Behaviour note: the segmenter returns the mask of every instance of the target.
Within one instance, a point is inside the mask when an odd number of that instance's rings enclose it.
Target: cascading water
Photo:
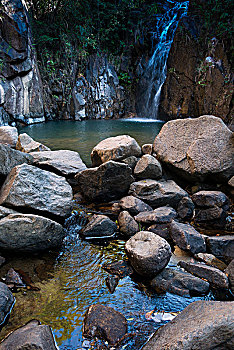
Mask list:
[[[172,42],[180,19],[186,15],[188,10],[189,1],[180,2],[171,0],[167,0],[166,3],[166,11],[164,14],[157,16],[156,30],[152,32],[153,40],[156,40],[157,42],[154,48],[154,52],[148,63],[148,64],[139,82],[139,95],[137,99],[136,108],[137,114],[141,117],[157,119],[158,110],[160,99],[161,90],[166,78],[167,69],[167,61]]]

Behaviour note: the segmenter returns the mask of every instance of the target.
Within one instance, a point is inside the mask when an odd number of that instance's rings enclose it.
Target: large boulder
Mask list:
[[[95,168],[91,168],[82,171],[78,173],[75,177],[82,193],[85,198],[90,201],[103,201],[105,202],[119,198],[126,194],[128,190],[130,185],[133,181],[132,173],[130,168],[125,164],[113,161],[109,161]]]
[[[8,175],[12,169],[13,168],[18,165],[25,163],[32,163],[33,159],[33,157],[32,156],[19,151],[13,149],[5,145],[0,145],[0,175],[4,177]]]
[[[162,176],[162,169],[161,165],[158,160],[154,157],[150,155],[146,154],[148,155],[143,155],[137,163],[134,169],[134,175],[139,179],[160,179]]]
[[[171,232],[171,236],[174,242],[177,246],[183,250],[188,251],[189,251],[194,254],[202,252],[206,252],[206,245],[204,236],[202,235],[194,229],[191,225],[187,224],[180,223],[175,221],[172,221],[170,228]]]
[[[130,214],[134,216],[140,213],[141,212],[151,211],[153,210],[149,205],[145,203],[141,200],[133,196],[126,196],[121,199],[119,203],[120,207],[124,210],[127,210]]]
[[[70,186],[64,178],[44,170],[42,170],[30,165],[23,164],[13,168],[4,183],[0,192],[0,204],[14,208],[19,208],[30,211],[48,213],[58,216],[65,217],[70,214],[72,202],[72,190]]]
[[[13,332],[8,335],[0,344],[0,350],[42,350],[57,350],[58,348],[55,342],[53,334],[49,325],[41,325],[39,321],[35,320],[32,320],[25,325],[19,328]]]
[[[65,234],[62,226],[54,221],[44,217],[36,215],[28,214],[10,214],[0,220],[0,249],[11,250],[15,252],[35,252],[49,249],[54,248],[61,245]]]
[[[190,263],[183,261],[179,262],[179,264],[182,268],[198,277],[202,278],[208,281],[213,287],[218,288],[226,288],[226,290],[229,286],[228,278],[225,274],[225,273],[214,267],[210,266],[200,263]]]
[[[119,135],[121,136],[111,137],[106,139],[102,141],[97,145],[93,148],[91,155],[92,164],[94,167],[111,160],[117,161],[121,160],[130,156],[134,156],[138,157],[141,156],[141,149],[135,139],[127,135]]]
[[[106,341],[111,345],[115,344],[126,334],[127,330],[127,321],[125,317],[119,312],[110,307],[99,304],[91,305],[88,309],[85,315],[83,325],[83,336],[87,338],[92,338],[96,337],[100,339],[104,339]]]
[[[33,152],[40,151],[38,152],[45,151],[50,151],[50,148],[32,139],[28,134],[24,133],[19,135],[18,140],[16,145],[16,149],[22,152],[28,153]]]
[[[170,268],[166,268],[161,272],[152,280],[150,284],[152,288],[156,290],[157,293],[169,292],[180,295],[185,296],[189,296],[190,294],[194,294],[199,295],[208,293],[209,289],[209,283],[197,277],[196,277],[189,273]]]
[[[136,221],[142,224],[152,225],[158,223],[168,223],[172,221],[177,215],[176,211],[173,208],[169,207],[161,207],[159,208],[158,208],[153,211],[147,212],[142,212],[138,214],[135,218]]]
[[[130,262],[135,271],[140,275],[147,277],[153,277],[163,269],[168,263],[170,259],[171,255],[171,249],[169,245],[166,240],[149,231],[140,231],[128,240],[125,245],[125,249]]]
[[[36,152],[30,153],[33,157],[33,164],[43,169],[54,172],[65,177],[69,177],[73,176],[83,170],[87,169],[86,165],[83,162],[78,152],[67,150],[60,150],[56,151]]]
[[[163,180],[158,181],[149,179],[132,183],[129,190],[129,194],[136,197],[140,199],[148,204],[153,207],[160,207],[164,206],[169,205],[176,209],[180,201],[183,197],[188,197],[188,193],[181,188],[172,180],[165,181]]]
[[[234,320],[234,316],[233,312],[234,302],[204,301],[195,301],[184,309],[176,318],[163,327],[160,328],[143,348],[142,350],[194,350],[231,350],[234,346],[234,330],[233,326]]]
[[[80,233],[80,235],[87,239],[90,239],[105,238],[113,236],[114,234],[117,230],[117,225],[105,215],[98,215],[94,214],[91,218],[87,225],[83,227],[79,233]]]
[[[232,133],[220,118],[205,115],[198,118],[190,119],[180,119],[167,122],[162,128],[159,134],[155,139],[154,144],[154,149],[160,161],[167,165],[178,174],[189,180],[197,179],[202,181],[208,178],[216,181],[226,181],[233,175],[234,169],[234,150]]]
[[[0,326],[3,325],[12,308],[14,304],[14,299],[13,295],[9,289],[4,283],[0,282]]]
[[[6,126],[1,126],[0,129],[0,144],[4,144],[14,148],[16,147],[16,145],[18,138],[18,131],[16,127]]]

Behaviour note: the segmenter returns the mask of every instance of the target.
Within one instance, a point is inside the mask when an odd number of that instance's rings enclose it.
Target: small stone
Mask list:
[[[218,288],[223,288],[227,289],[229,286],[229,284],[227,276],[221,271],[220,270],[210,266],[200,263],[189,263],[182,261],[178,263],[182,268],[198,277],[203,278],[209,282],[213,287]]]
[[[171,255],[171,250],[170,246],[167,241],[151,232],[147,231],[140,231],[128,240],[125,245],[125,249],[130,262],[135,271],[140,275],[147,277],[153,277],[163,269],[168,263],[170,259]]]
[[[114,293],[115,290],[117,286],[120,279],[119,276],[115,275],[111,275],[107,277],[106,280],[106,284],[110,292],[110,293]]]
[[[135,220],[140,223],[145,224],[151,225],[157,223],[168,223],[172,221],[177,215],[176,211],[173,208],[164,206],[166,207],[161,207],[154,210],[155,211],[147,212],[142,212],[135,216]]]
[[[17,272],[12,268],[10,268],[7,273],[5,277],[5,282],[8,286],[9,288],[10,286],[17,287],[23,287],[25,286],[21,278]]]
[[[105,215],[98,215],[94,214],[88,223],[85,227],[81,229],[80,234],[80,235],[86,239],[98,239],[107,238],[113,236],[117,230],[117,225]]]
[[[129,276],[133,274],[133,270],[131,266],[128,263],[128,262],[120,260],[120,261],[115,262],[106,264],[103,265],[102,268],[109,273],[113,275],[117,275],[118,277],[122,279],[123,278]]]
[[[138,224],[130,214],[126,211],[122,211],[119,215],[118,217],[118,221],[120,232],[126,236],[129,237],[133,236],[133,235],[139,231],[139,226]]]
[[[142,153],[145,154],[151,155],[153,150],[153,145],[151,144],[146,144],[142,145]]]
[[[125,196],[127,197],[123,197],[120,201],[119,204],[123,210],[127,210],[130,214],[134,216],[140,213],[140,212],[153,211],[152,207],[145,203],[141,200],[133,196]]]
[[[162,169],[161,165],[157,159],[152,156],[147,154],[148,155],[143,155],[137,163],[134,169],[134,174],[137,178],[142,179],[160,179],[162,176]]]
[[[229,201],[228,200],[227,196],[223,193],[219,191],[200,191],[194,194],[193,193],[192,199],[196,206],[201,207],[205,207],[209,208],[214,207],[221,207],[227,203]]]
[[[180,218],[184,220],[190,220],[193,218],[195,206],[192,200],[188,197],[183,197],[185,198],[182,198],[178,205],[177,212]]]
[[[127,320],[122,314],[110,307],[104,306],[106,305],[97,304],[95,305],[91,305],[88,309],[84,317],[83,328],[83,336],[89,339],[93,339],[95,337],[102,339],[106,341],[111,345],[115,344],[126,334],[127,330]]]

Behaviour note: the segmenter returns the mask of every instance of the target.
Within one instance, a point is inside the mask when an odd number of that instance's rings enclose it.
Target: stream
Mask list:
[[[161,324],[145,318],[145,314],[153,309],[174,312],[180,312],[190,303],[196,300],[215,298],[210,294],[204,297],[183,297],[169,293],[158,295],[135,277],[126,277],[120,281],[114,293],[110,293],[105,283],[108,273],[101,267],[105,263],[109,263],[126,258],[124,250],[125,241],[119,236],[113,241],[100,244],[94,244],[83,240],[78,236],[83,220],[76,222],[72,216],[67,227],[67,235],[61,248],[56,251],[27,256],[7,256],[7,262],[1,269],[1,278],[5,275],[10,267],[30,277],[33,286],[32,290],[22,289],[15,293],[16,302],[7,325],[3,329],[1,333],[1,339],[10,331],[35,318],[46,324],[50,324],[60,350],[98,349],[85,342],[82,336],[82,324],[85,312],[91,304],[100,303],[112,307],[120,312],[128,319],[128,332],[133,334],[120,349],[133,350],[140,349],[150,336]],[[69,122],[61,121],[29,126],[21,129],[20,132],[26,132],[36,140],[44,143],[52,149],[69,149],[78,151],[85,162],[90,165],[89,155],[92,149],[99,141],[110,136],[122,134],[128,134],[136,138],[140,144],[153,142],[163,123],[150,121],[145,122],[128,120],[117,121],[100,121],[90,120],[82,122]],[[175,268],[182,253],[177,247],[168,265]],[[189,255],[183,256],[184,259],[191,259]]]

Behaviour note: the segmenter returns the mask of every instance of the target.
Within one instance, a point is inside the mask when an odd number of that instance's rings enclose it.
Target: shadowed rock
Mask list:
[[[0,282],[0,326],[4,323],[6,318],[10,312],[12,308],[14,303],[14,299],[13,295],[9,289],[4,283]],[[1,350],[1,346],[0,348]]]
[[[121,233],[128,237],[132,236],[138,232],[139,231],[139,227],[138,224],[130,214],[126,211],[122,211],[119,215],[118,218],[118,222],[120,230]]]
[[[104,238],[113,236],[113,235],[117,230],[117,225],[105,215],[98,215],[94,214],[86,226],[79,232],[81,236],[87,239],[94,238],[92,239],[99,238]]]
[[[153,210],[149,205],[145,203],[141,200],[133,196],[125,196],[127,197],[123,197],[120,201],[119,204],[123,210],[127,210],[130,214],[134,216],[140,213],[141,212],[151,211]]]

